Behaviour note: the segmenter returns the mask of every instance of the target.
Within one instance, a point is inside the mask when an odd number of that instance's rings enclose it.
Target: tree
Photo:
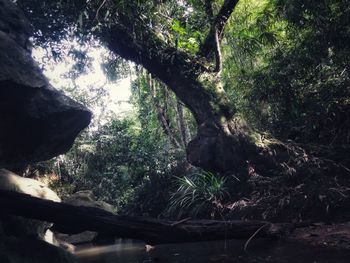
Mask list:
[[[83,42],[88,38],[97,38],[116,54],[123,58],[142,65],[149,73],[169,87],[192,113],[198,125],[197,136],[188,144],[187,151],[188,160],[194,165],[223,174],[234,174],[241,178],[257,175],[269,176],[278,174],[291,175],[310,173],[319,166],[333,166],[332,162],[311,157],[301,148],[291,143],[283,143],[258,132],[253,129],[240,118],[223,88],[221,73],[222,65],[221,45],[225,35],[225,28],[239,1],[235,0],[215,1],[108,1],[41,1],[29,1],[23,0],[18,2],[31,18],[37,33],[36,38],[37,43],[59,42],[69,32],[77,32]],[[336,165],[342,172],[349,173],[346,169]],[[44,10],[44,18],[41,11]],[[50,26],[46,27],[48,21]]]

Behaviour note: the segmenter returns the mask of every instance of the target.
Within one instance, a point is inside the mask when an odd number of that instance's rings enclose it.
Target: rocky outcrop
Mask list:
[[[114,213],[115,211],[114,207],[110,204],[107,203],[103,201],[98,200],[95,196],[92,191],[88,190],[82,190],[84,191],[79,191],[64,199],[63,202],[69,204],[77,206],[83,206],[99,208],[109,212]]]
[[[0,167],[20,167],[29,163],[49,159],[65,152],[71,147],[76,136],[90,123],[91,113],[88,109],[53,88],[42,73],[40,68],[31,56],[31,44],[29,40],[32,30],[29,22],[12,0],[0,0]],[[53,263],[74,262],[73,256],[61,249],[44,241],[54,242],[52,233],[47,231],[51,223],[27,219],[10,215],[0,212],[0,262],[44,263],[49,261]],[[52,191],[38,181],[18,176],[6,170],[0,170],[0,189],[15,191],[50,200],[59,201],[59,197]]]
[[[52,225],[51,223],[40,221],[22,218],[13,216],[1,215],[0,220],[5,234],[10,236],[25,237],[34,237],[45,241],[53,244],[55,243],[52,234],[49,229]],[[61,201],[57,194],[50,189],[45,185],[38,181],[29,178],[25,178],[17,175],[9,171],[4,169],[0,169],[0,189],[5,190],[9,190],[18,192],[28,194],[32,196],[54,201],[59,202]]]
[[[68,253],[57,246],[57,242],[52,233],[49,229],[52,225],[52,223],[42,221],[4,214],[0,214],[0,262],[21,262],[36,263],[47,262],[47,257],[55,255],[54,263],[75,262],[74,258]],[[24,178],[4,169],[0,169],[0,189],[14,191],[31,195],[32,196],[57,202],[61,202],[57,194],[41,182],[28,178]]]
[[[44,184],[36,180],[29,178],[25,178],[20,176],[5,169],[0,169],[0,189],[16,191],[22,193],[28,194],[32,196],[41,198],[54,201],[59,203],[61,200],[56,193],[49,188]]]
[[[92,207],[102,209],[108,212],[114,213],[115,211],[113,206],[103,201],[97,200],[92,191],[88,190],[80,191],[73,194],[67,198],[63,200],[63,202],[71,205],[78,206]],[[103,235],[97,233],[92,231],[85,231],[78,234],[67,235],[69,234],[57,234],[57,237],[62,241],[73,244],[86,243],[103,243],[103,239],[104,239]],[[113,243],[114,239],[112,240],[108,239],[107,242]]]
[[[69,149],[78,133],[89,124],[91,117],[91,112],[83,106],[53,88],[43,75],[40,69],[31,56],[29,38],[31,31],[30,24],[19,9],[9,0],[0,0],[0,166],[23,164],[30,162],[49,159],[63,153]]]

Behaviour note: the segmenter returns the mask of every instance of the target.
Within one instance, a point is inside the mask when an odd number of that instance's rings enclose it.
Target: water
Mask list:
[[[298,244],[259,239],[252,241],[249,245],[246,251],[244,251],[244,242],[235,240],[225,241],[204,242],[161,245],[157,245],[151,252],[146,252],[144,243],[129,241],[124,242],[110,246],[90,247],[80,248],[77,253],[80,263],[178,263],[207,263],[235,263],[262,263],[266,262],[273,263],[350,263],[350,250],[333,250],[316,248]]]

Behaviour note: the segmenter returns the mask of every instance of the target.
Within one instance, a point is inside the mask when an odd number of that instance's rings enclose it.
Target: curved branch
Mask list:
[[[213,101],[215,97],[202,87],[198,79],[201,73],[208,71],[198,60],[186,53],[170,46],[156,36],[154,32],[144,29],[142,36],[133,36],[130,29],[120,24],[115,24],[112,28],[107,28],[101,32],[101,37],[111,50],[126,59],[133,61],[138,64],[140,64],[152,74],[158,78],[170,88],[176,95],[190,110],[199,124],[212,120],[218,121],[218,118]]]
[[[216,63],[214,72],[220,74],[220,73],[222,69],[222,58],[220,45],[219,34],[218,30],[216,28],[215,33],[215,55]]]
[[[211,57],[216,46],[215,41],[216,43],[215,38],[217,34],[219,42],[221,41],[223,36],[223,32],[228,21],[237,4],[238,4],[239,0],[225,0],[219,12],[213,21],[208,35],[204,42],[203,43],[200,48],[199,55],[200,55],[207,58]]]

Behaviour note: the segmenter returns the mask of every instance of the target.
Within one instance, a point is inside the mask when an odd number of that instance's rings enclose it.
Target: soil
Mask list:
[[[309,245],[325,247],[329,248],[350,249],[350,222],[347,223],[328,225],[321,223],[314,224],[310,226],[296,229],[290,238],[293,241],[302,242]]]

